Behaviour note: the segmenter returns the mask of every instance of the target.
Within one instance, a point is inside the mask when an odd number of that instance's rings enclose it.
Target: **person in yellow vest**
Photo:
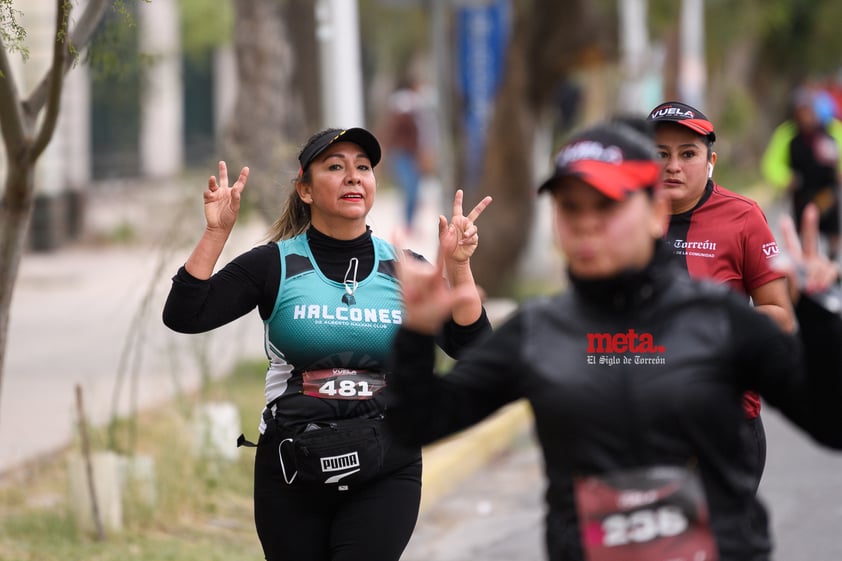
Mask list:
[[[798,228],[805,206],[812,202],[820,209],[819,231],[825,238],[828,257],[835,260],[839,254],[840,240],[840,195],[839,191],[842,175],[842,160],[839,155],[842,144],[842,124],[833,114],[830,98],[821,91],[801,87],[795,94],[793,101],[792,117],[779,125],[774,131],[761,159],[761,172],[768,183],[778,191],[785,191],[790,198],[792,214]]]

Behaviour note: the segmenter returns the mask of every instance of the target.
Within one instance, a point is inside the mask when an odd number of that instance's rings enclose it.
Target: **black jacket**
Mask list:
[[[534,410],[535,426],[546,464],[548,515],[548,546],[551,560],[582,559],[572,488],[572,477],[654,465],[697,466],[709,507],[711,523],[722,561],[767,560],[770,548],[765,510],[755,497],[748,455],[742,452],[746,435],[740,396],[749,387],[758,391],[766,401],[823,444],[842,449],[842,320],[804,297],[799,304],[800,338],[782,333],[773,322],[723,287],[690,279],[659,249],[653,263],[644,271],[601,282],[585,282],[573,278],[571,288],[559,295],[528,302],[487,340],[464,355],[446,377],[434,376],[432,339],[402,328],[395,341],[394,360],[402,366],[391,381],[394,399],[389,420],[404,439],[421,445],[474,424],[509,402],[526,397]]]

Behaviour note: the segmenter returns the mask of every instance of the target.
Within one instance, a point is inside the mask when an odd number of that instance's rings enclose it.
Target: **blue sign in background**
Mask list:
[[[466,187],[471,188],[479,180],[488,124],[493,109],[495,96],[502,76],[510,23],[509,0],[492,0],[484,4],[461,6],[457,13],[458,60],[459,82],[463,98],[463,119],[466,141],[465,158],[465,171]]]

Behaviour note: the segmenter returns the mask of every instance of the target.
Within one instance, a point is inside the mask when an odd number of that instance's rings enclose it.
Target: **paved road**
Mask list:
[[[401,561],[538,561],[545,559],[543,531],[543,499],[544,483],[541,458],[530,429],[519,437],[512,447],[491,461],[422,513],[417,528]],[[842,454],[819,448],[768,406],[764,413],[769,448],[766,472],[759,493],[769,508],[776,547],[775,559],[783,561],[839,561],[842,557]]]
[[[137,194],[97,193],[89,206],[89,219],[105,232],[127,222],[148,238],[143,243],[127,245],[78,244],[49,253],[27,253],[23,258],[11,306],[10,329],[0,407],[0,472],[64,446],[75,437],[75,386],[82,388],[86,414],[93,423],[106,422],[115,408],[120,413],[156,404],[179,392],[197,387],[204,365],[209,376],[222,374],[237,357],[260,352],[260,323],[240,320],[209,336],[176,336],[163,326],[160,317],[170,278],[189,253],[186,237],[195,238],[202,231],[194,219],[173,221],[177,200],[171,192],[146,190],[149,201],[141,204]],[[260,234],[254,227],[237,228],[230,252],[257,242]],[[201,213],[201,190],[195,203]],[[170,230],[168,222],[181,227]]]
[[[544,558],[543,547],[543,492],[544,484],[540,454],[532,439],[531,426],[513,442],[511,447],[487,463],[449,493],[440,498],[429,508],[422,511],[415,531],[400,561],[537,561]]]
[[[763,417],[767,431],[768,449],[767,468],[759,491],[770,509],[773,528],[777,543],[777,559],[793,561],[807,560],[822,561],[834,561],[842,559],[842,453],[821,448],[779,415],[767,407]]]

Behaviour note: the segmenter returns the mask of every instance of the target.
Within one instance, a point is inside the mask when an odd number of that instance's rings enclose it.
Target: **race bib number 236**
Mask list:
[[[717,561],[718,555],[714,539],[710,530],[708,510],[702,487],[695,473],[681,467],[664,466],[622,471],[604,475],[576,478],[575,492],[582,544],[588,561]]]

